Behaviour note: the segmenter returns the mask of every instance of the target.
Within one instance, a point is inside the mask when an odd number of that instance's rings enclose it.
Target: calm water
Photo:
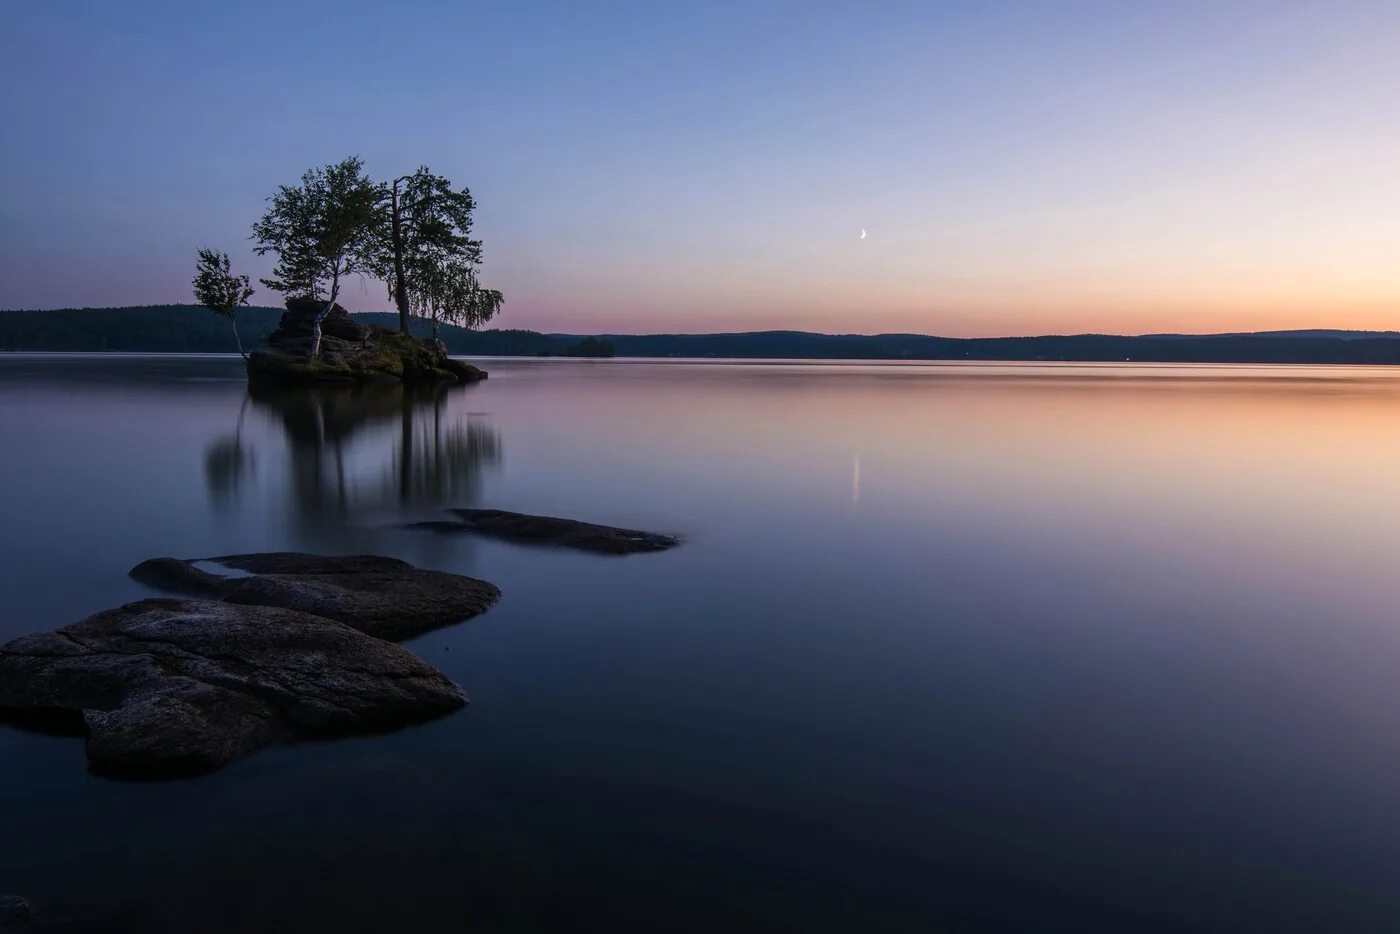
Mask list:
[[[1400,918],[1400,371],[1358,368],[908,365],[490,361],[487,384],[432,396],[293,393],[249,398],[235,358],[0,357],[0,638],[51,628],[148,593],[124,576],[142,558],[266,550],[380,553],[496,581],[506,596],[488,615],[409,643],[466,688],[474,703],[459,715],[391,736],[273,748],[199,781],[141,785],[88,777],[79,741],[0,730],[0,890],[28,894],[60,931],[515,931],[595,929],[663,931],[1381,930]],[[394,523],[473,503],[684,534],[688,543],[669,553],[616,559],[399,530]]]

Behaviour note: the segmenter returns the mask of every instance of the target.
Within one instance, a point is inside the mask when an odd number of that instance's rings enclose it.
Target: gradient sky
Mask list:
[[[6,138],[0,149],[0,308],[186,302],[197,247],[226,248],[245,272],[267,274],[271,262],[253,257],[247,235],[268,194],[306,169],[357,152],[375,177],[390,178],[424,163],[473,189],[488,282],[507,294],[500,326],[583,332],[719,331],[785,327],[844,332],[911,331],[952,335],[1400,326],[1400,2],[1168,2],[726,3],[198,2],[0,0],[0,115]],[[352,282],[343,300],[355,311],[389,307],[380,284]],[[279,297],[261,288],[253,303],[274,305]]]

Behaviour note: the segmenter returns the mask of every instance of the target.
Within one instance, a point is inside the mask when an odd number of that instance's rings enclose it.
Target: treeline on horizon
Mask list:
[[[569,355],[591,336],[621,357],[803,358],[807,359],[1124,361],[1151,362],[1400,364],[1400,340],[1392,336],[1368,337],[1352,332],[1343,337],[1280,333],[1202,336],[1133,336],[1087,335],[985,338],[949,338],[910,334],[832,335],[793,331],[770,331],[726,334],[570,335],[506,329],[477,330],[442,325],[439,336],[452,354],[490,356]],[[0,311],[0,351],[232,353],[237,349],[226,323],[195,304],[117,308]],[[283,313],[280,307],[250,307],[239,312],[247,349],[261,347]],[[393,313],[356,313],[360,322],[395,329],[399,318]],[[430,332],[429,323],[415,319],[412,330],[423,337]]]

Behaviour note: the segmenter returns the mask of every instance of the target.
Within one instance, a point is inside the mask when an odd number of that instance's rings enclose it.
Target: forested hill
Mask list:
[[[957,339],[912,334],[832,335],[793,331],[774,331],[715,334],[595,335],[612,343],[618,356],[729,358],[1042,360],[1093,361],[1304,363],[1400,363],[1400,333],[1324,330],[1248,334],[1120,336],[1088,335]],[[51,351],[232,352],[236,349],[227,321],[199,306],[179,305],[92,309],[0,311],[0,350]],[[581,340],[582,335],[545,334],[520,330],[471,331],[443,326],[440,333],[452,353],[470,355],[562,355]],[[243,309],[238,316],[245,347],[260,347],[282,313],[277,307]],[[398,318],[388,312],[355,315],[362,322],[395,328]],[[427,334],[427,325],[415,321],[415,332]]]
[[[196,304],[112,308],[0,311],[0,351],[228,353],[237,351],[229,321]],[[525,355],[561,352],[572,342],[529,331],[501,330],[474,332],[444,325],[440,334],[454,354]],[[238,311],[239,332],[246,350],[264,346],[267,335],[275,329],[283,309],[276,307],[250,307]],[[390,313],[355,314],[355,318],[364,323],[397,329],[398,316]],[[415,320],[412,331],[424,336],[430,332],[428,324]]]

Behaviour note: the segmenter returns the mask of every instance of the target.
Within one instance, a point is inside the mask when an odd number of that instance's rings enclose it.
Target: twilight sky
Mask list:
[[[844,332],[914,331],[958,336],[1026,333],[1200,331],[1301,327],[1400,328],[1400,3],[1219,0],[893,3],[277,2],[0,0],[0,180],[0,308],[187,302],[195,249],[226,248],[245,272],[267,274],[246,237],[268,194],[309,167],[359,153],[375,178],[394,177],[423,163],[473,189],[486,257],[484,280],[507,295],[499,326],[596,333],[796,328]],[[389,307],[380,284],[352,282],[343,300],[354,311]],[[279,303],[262,288],[253,303]]]

